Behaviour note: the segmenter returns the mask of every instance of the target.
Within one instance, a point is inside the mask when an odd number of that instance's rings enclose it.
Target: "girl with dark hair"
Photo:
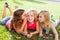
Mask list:
[[[3,24],[4,25],[10,30],[14,29],[17,33],[21,33],[23,30],[26,23],[26,14],[24,9],[18,9],[18,8],[14,10],[13,14],[9,6],[8,7],[5,6],[7,5],[4,5],[4,9],[2,17],[3,18],[0,22],[0,24]],[[8,17],[6,17],[6,7],[7,9],[8,8],[10,12],[10,16]]]

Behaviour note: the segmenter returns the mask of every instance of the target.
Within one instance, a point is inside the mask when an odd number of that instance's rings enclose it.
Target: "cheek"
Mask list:
[[[42,20],[44,21],[45,20],[43,16]]]
[[[44,20],[43,16],[41,19],[39,16],[39,21],[44,21]]]
[[[25,19],[27,17],[23,15],[22,18],[23,19]]]
[[[34,22],[34,17],[32,19]]]
[[[34,19],[34,17],[31,17],[31,19]]]

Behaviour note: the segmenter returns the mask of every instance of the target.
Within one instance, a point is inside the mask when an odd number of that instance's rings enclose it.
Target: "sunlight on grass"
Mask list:
[[[14,10],[16,5],[20,7],[21,8],[25,9],[27,11],[30,9],[36,9],[38,12],[42,10],[47,10],[51,13],[49,14],[53,14],[54,17],[53,18],[54,20],[59,17],[60,17],[60,3],[56,2],[50,2],[42,1],[38,1],[34,0],[36,1],[28,0],[30,1],[26,0],[18,0],[20,1],[14,0],[9,0],[3,1],[5,0],[0,0],[0,6],[1,4],[0,9],[0,20],[3,18],[1,18],[4,6],[4,2],[8,2],[12,10]],[[6,29],[4,25],[0,25],[0,40],[17,40],[15,36],[14,36],[15,34],[18,38],[20,36],[22,40],[25,40],[27,38],[25,36],[21,35],[17,35],[16,33],[10,32]],[[60,23],[57,27],[57,30],[59,34],[59,40],[60,38],[60,30],[59,32],[60,28]],[[9,10],[7,8],[7,16],[9,16]],[[51,40],[52,40],[52,38],[48,38]],[[12,36],[12,37],[9,36],[13,35]],[[36,37],[38,37],[37,35]],[[31,39],[30,38],[30,40],[31,40]]]

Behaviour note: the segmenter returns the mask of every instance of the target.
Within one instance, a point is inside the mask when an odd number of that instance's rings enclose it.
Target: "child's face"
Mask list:
[[[22,16],[23,21],[26,17],[26,15],[25,11],[22,15]]]
[[[41,12],[39,15],[39,20],[40,22],[44,22],[45,20],[44,16]]]
[[[34,20],[34,13],[33,12],[29,12],[27,15],[27,19],[29,22],[33,22]]]

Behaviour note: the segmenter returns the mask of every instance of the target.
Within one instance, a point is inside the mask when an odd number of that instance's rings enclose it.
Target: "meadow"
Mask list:
[[[51,13],[49,14],[54,16],[53,17],[52,19],[55,20],[59,17],[60,17],[60,2],[52,2],[46,1],[34,0],[0,0],[0,20],[2,20],[2,14],[4,7],[4,3],[7,2],[8,2],[8,3],[12,10],[14,10],[16,5],[17,6],[20,8],[22,8],[26,10],[26,12],[30,9],[34,9],[38,11],[38,12],[42,10],[47,10]],[[0,40],[26,40],[28,40],[26,39],[31,40],[31,39],[29,39],[24,36],[20,34],[18,34],[12,31],[13,32],[8,31],[8,29],[5,29],[7,28],[3,25],[0,25]],[[60,23],[59,23],[56,28],[57,31],[59,35],[59,40],[60,40]],[[8,9],[7,10],[7,17],[10,16]],[[49,40],[53,40],[53,38],[51,37],[49,37]],[[38,35],[36,35],[35,36],[38,40]],[[18,36],[20,38],[17,39],[17,38]],[[33,35],[32,39],[33,37],[34,37]],[[44,40],[43,38],[42,40]],[[16,36],[17,36],[17,37],[16,37]]]

